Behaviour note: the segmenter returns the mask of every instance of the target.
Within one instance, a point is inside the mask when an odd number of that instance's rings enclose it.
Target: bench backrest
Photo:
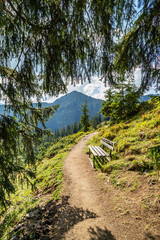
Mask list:
[[[101,138],[101,143],[105,146],[109,148],[110,150],[114,150],[114,148],[115,142],[109,140],[105,138]]]

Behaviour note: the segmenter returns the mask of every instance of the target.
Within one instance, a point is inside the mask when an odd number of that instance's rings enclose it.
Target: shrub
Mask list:
[[[144,172],[144,171],[153,169],[153,163],[152,165],[151,161],[147,160],[140,160],[136,159],[138,160],[133,160],[131,165],[128,170],[135,171],[137,171]]]
[[[151,147],[149,150],[150,152],[148,156],[150,156],[153,162],[155,169],[159,170],[160,168],[160,145],[156,145],[158,146]]]

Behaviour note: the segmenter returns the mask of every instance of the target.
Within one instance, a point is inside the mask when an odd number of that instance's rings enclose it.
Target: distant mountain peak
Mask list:
[[[78,122],[80,121],[80,117],[82,113],[82,106],[85,102],[85,100],[87,100],[88,108],[90,112],[89,113],[92,117],[96,116],[99,112],[101,107],[102,100],[96,99],[88,96],[80,92],[76,91],[73,91],[61,97],[53,102],[50,106],[53,105],[59,104],[59,107],[57,111],[53,117],[49,120],[47,124],[46,123],[47,128],[49,128],[53,131],[57,128],[61,128],[64,126],[71,125],[75,122],[79,123]]]
[[[76,97],[80,97],[80,96],[86,99],[90,98],[89,99],[91,98],[92,99],[100,100],[101,102],[101,99],[97,99],[93,97],[87,95],[81,92],[75,90],[73,91],[69,93],[68,93],[64,96],[63,97],[67,96],[70,97],[75,96]]]

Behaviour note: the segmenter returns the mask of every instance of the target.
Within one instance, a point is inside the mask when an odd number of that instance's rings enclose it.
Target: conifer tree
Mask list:
[[[87,106],[87,101],[85,101],[85,102],[82,106],[82,114],[80,120],[80,122],[82,126],[83,131],[86,132],[89,130],[90,124],[89,117],[91,116],[87,113],[89,113],[89,110],[87,108],[88,104]]]
[[[67,135],[70,135],[71,133],[71,129],[70,125],[67,125],[67,127],[66,131]]]
[[[72,126],[73,126],[73,133],[77,133],[78,129],[77,122],[74,122]]]
[[[91,117],[90,122],[91,126],[95,129],[97,129],[97,125],[101,123],[102,121],[101,114],[99,114],[93,117]]]
[[[134,115],[138,111],[140,94],[137,90],[136,86],[132,84],[126,84],[122,83],[119,87],[118,85],[118,89],[110,90],[112,89],[107,90],[105,97],[105,99],[102,103],[102,107],[100,110],[104,117],[110,117],[112,120],[117,121],[128,118],[129,117]]]

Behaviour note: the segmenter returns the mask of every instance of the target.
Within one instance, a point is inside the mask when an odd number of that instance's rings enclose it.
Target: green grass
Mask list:
[[[8,235],[12,228],[19,223],[22,218],[29,212],[34,210],[39,204],[42,204],[47,201],[60,199],[60,193],[62,185],[63,177],[62,171],[63,167],[63,161],[73,145],[86,134],[82,132],[77,132],[79,133],[69,136],[65,137],[55,144],[51,146],[46,150],[44,158],[40,160],[40,156],[42,156],[42,153],[39,154],[39,159],[37,163],[36,170],[36,177],[33,182],[36,187],[33,192],[32,187],[25,184],[23,186],[21,185],[16,189],[16,193],[10,196],[10,198],[12,205],[6,209],[0,207],[0,239],[3,240],[9,239]],[[41,197],[38,196],[39,192]]]
[[[99,129],[99,133],[92,138],[88,143],[88,145],[101,145],[100,141],[101,137],[106,138],[115,142],[115,148],[112,154],[112,159],[109,163],[108,161],[100,164],[102,165],[99,167],[98,160],[96,164],[96,168],[99,168],[104,172],[112,175],[113,172],[118,170],[129,171],[136,171],[140,173],[147,172],[151,172],[157,170],[154,162],[149,154],[149,148],[160,144],[160,139],[159,135],[160,129],[160,96],[147,102],[141,104],[138,114],[132,118],[121,122],[117,124],[109,123],[107,127],[105,125]],[[115,178],[112,179],[113,185],[115,185]],[[135,187],[137,186],[133,186],[133,192]]]

